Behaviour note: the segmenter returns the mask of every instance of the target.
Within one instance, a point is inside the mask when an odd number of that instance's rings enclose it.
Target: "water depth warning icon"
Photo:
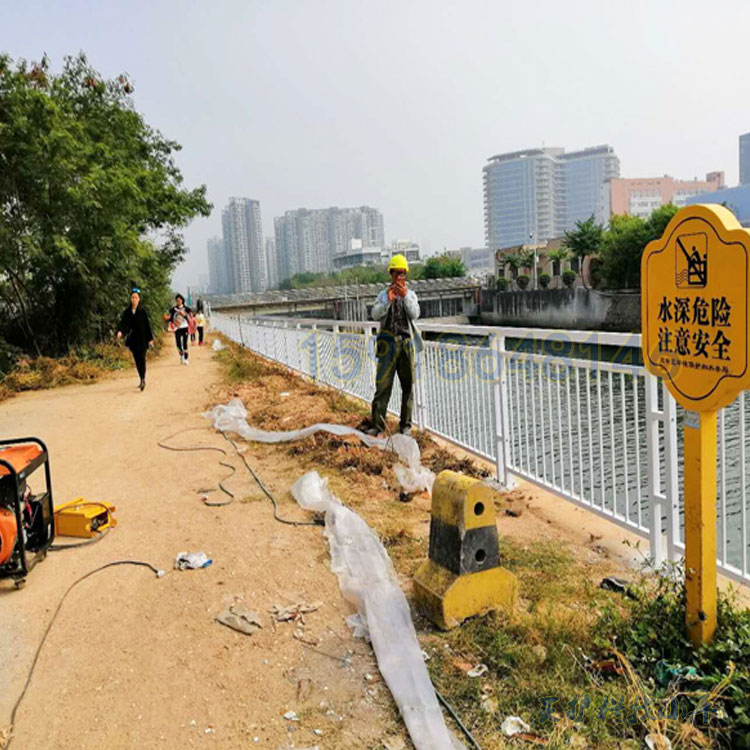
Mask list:
[[[707,251],[708,239],[705,233],[682,234],[676,238],[675,266],[676,278],[676,287],[681,288],[704,288],[707,284]]]

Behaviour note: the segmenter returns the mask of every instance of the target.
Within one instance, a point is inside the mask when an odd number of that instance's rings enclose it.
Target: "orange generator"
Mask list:
[[[46,554],[55,537],[55,524],[48,450],[39,438],[29,437],[25,438],[0,440],[0,578],[13,578],[18,588],[23,584],[28,573]],[[29,477],[43,467],[45,491],[34,493],[29,482]]]

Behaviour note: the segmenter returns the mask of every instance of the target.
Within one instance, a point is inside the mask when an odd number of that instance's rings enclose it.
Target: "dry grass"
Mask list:
[[[132,364],[131,354],[125,347],[108,344],[99,344],[88,348],[77,350],[61,358],[40,357],[19,359],[12,371],[0,380],[0,401],[22,391],[49,389],[70,384],[95,382],[110,372],[126,368]]]
[[[646,731],[666,733],[674,750],[706,750],[718,745],[694,724],[676,721],[655,725],[636,713],[633,722],[618,719],[614,712],[597,715],[603,703],[623,701],[625,708],[646,692],[632,670],[620,675],[602,675],[589,668],[590,661],[601,657],[599,623],[606,605],[621,606],[621,595],[597,588],[602,573],[587,560],[577,559],[573,549],[556,539],[522,543],[506,538],[501,540],[502,563],[519,577],[521,598],[513,614],[498,612],[470,619],[461,627],[443,634],[417,614],[415,623],[422,646],[430,656],[428,664],[434,683],[449,700],[485,750],[527,746],[524,742],[506,739],[499,726],[509,714],[523,717],[551,750],[582,748],[617,750],[641,748]],[[272,447],[283,463],[295,459],[295,470],[314,467],[328,478],[331,490],[359,512],[382,539],[408,595],[412,575],[427,555],[429,524],[429,500],[419,495],[408,504],[400,503],[392,470],[393,457],[377,449],[367,449],[359,441],[320,433],[306,440]],[[251,378],[230,384],[219,397],[239,396],[247,407],[249,424],[271,430],[291,430],[322,422],[359,426],[369,410],[366,404],[310,382],[238,348],[226,359],[255,360],[248,368]],[[488,473],[469,458],[459,458],[420,431],[415,432],[424,464],[437,472],[447,468],[480,477]],[[541,721],[542,697],[557,696],[551,721]],[[469,678],[464,665],[484,663],[490,669],[482,678]],[[575,701],[589,695],[590,705],[574,716]]]

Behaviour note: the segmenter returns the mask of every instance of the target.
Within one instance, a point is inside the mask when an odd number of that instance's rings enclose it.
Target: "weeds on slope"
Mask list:
[[[486,750],[510,746],[499,730],[505,716],[520,715],[550,750],[569,748],[634,749],[644,747],[644,737],[650,735],[655,747],[689,750],[749,747],[746,716],[750,659],[750,612],[737,608],[729,596],[720,596],[720,627],[714,645],[693,651],[684,635],[684,598],[678,576],[658,576],[644,573],[626,595],[602,590],[591,579],[591,572],[557,540],[521,546],[507,539],[501,541],[504,564],[520,578],[520,602],[513,614],[493,613],[472,619],[450,633],[425,632],[421,640],[431,657],[428,663],[435,684],[460,713]],[[480,679],[467,676],[467,669],[482,662],[489,670]]]
[[[609,602],[597,624],[598,633],[608,634],[608,639],[627,659],[652,691],[655,699],[664,703],[677,694],[689,717],[707,720],[721,731],[728,747],[739,750],[750,750],[750,610],[739,606],[734,589],[718,592],[717,609],[717,628],[714,643],[695,649],[686,636],[684,622],[685,613],[684,572],[682,565],[674,565],[663,575],[642,576],[631,589],[633,598],[625,603]]]
[[[48,389],[76,383],[93,383],[108,373],[132,366],[132,356],[126,347],[107,343],[76,349],[61,358],[19,356],[0,381],[0,401],[22,391]]]
[[[433,680],[486,750],[534,745],[504,737],[499,727],[507,716],[521,716],[549,750],[592,748],[607,750],[641,750],[646,734],[659,741],[669,739],[672,750],[707,750],[711,748],[750,748],[747,742],[747,696],[750,691],[750,616],[724,597],[720,598],[720,630],[714,646],[693,652],[683,634],[683,604],[679,574],[674,580],[644,574],[629,590],[633,598],[599,588],[600,572],[563,542],[554,539],[523,544],[504,537],[501,541],[502,563],[519,577],[520,600],[513,614],[498,612],[471,619],[453,631],[442,633],[417,616],[416,622]],[[329,470],[333,489],[346,488],[350,500],[378,532],[405,586],[427,553],[427,500],[407,505],[386,498],[392,492],[389,460],[354,441],[321,434],[278,450]],[[268,429],[296,429],[319,421],[357,425],[368,411],[366,404],[301,378],[230,343],[227,350],[217,354],[232,393],[241,397],[248,408],[250,423]],[[425,464],[437,470],[450,468],[480,477],[483,471],[471,461],[459,459],[424,433],[416,432]],[[480,677],[468,677],[468,670],[482,662],[489,670]],[[680,679],[693,666],[697,681]]]

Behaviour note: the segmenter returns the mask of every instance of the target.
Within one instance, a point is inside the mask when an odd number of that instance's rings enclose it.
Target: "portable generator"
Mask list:
[[[55,537],[55,524],[48,450],[42,440],[34,437],[0,440],[0,578],[13,578],[18,589],[22,586],[28,573],[46,554]],[[43,492],[34,493],[29,483],[29,477],[43,467],[45,487]]]

